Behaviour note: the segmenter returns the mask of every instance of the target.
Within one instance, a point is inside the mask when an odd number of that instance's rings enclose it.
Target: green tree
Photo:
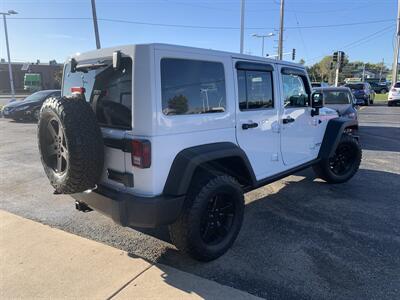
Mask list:
[[[298,63],[302,65],[305,65],[305,60],[302,58],[301,58]]]

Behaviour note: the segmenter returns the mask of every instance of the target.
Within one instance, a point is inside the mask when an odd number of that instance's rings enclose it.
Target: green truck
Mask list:
[[[41,74],[35,73],[26,73],[24,76],[24,90],[32,92],[35,92],[41,90],[42,86]]]

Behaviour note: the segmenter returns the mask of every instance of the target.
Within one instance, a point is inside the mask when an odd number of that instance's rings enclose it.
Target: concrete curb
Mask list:
[[[100,243],[89,240],[0,210],[0,299],[60,298],[111,299],[158,299],[173,298],[185,299],[190,298],[225,299],[259,299],[249,294],[173,268],[159,264],[154,264],[138,257],[130,256],[125,252]]]

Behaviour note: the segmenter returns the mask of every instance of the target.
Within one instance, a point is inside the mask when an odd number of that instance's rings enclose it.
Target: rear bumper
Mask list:
[[[177,219],[183,206],[185,196],[173,197],[164,196],[148,197],[141,197],[107,188],[103,186],[100,186],[94,191],[87,193],[72,194],[71,196],[77,201],[85,203],[91,208],[109,217],[115,222],[123,226],[151,228],[172,223]]]
[[[388,100],[388,104],[391,105],[391,104],[395,105],[399,105],[400,103],[400,98],[389,98]]]

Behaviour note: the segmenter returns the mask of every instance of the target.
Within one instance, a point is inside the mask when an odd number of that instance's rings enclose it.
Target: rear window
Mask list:
[[[393,86],[396,88],[400,88],[400,82],[398,82]]]
[[[325,104],[350,104],[351,102],[351,97],[349,93],[350,92],[338,91],[325,91],[323,92],[324,96],[324,100]]]
[[[358,90],[362,90],[364,89],[364,85],[362,84],[346,84],[345,86],[350,88],[351,89]]]
[[[71,95],[71,87],[85,87],[85,98],[91,105],[96,114],[98,122],[101,126],[123,129],[131,129],[131,120],[132,116],[131,112],[132,98],[132,60],[126,57],[122,57],[120,66],[118,70],[114,70],[111,59],[99,61],[89,61],[81,62],[77,65],[90,64],[100,64],[105,66],[92,69],[90,68],[78,70],[72,73],[70,69],[70,64],[67,64],[64,75],[63,92],[63,96]]]
[[[161,76],[162,98],[162,110],[165,115],[183,115],[194,114],[215,113],[224,112],[226,107],[226,97],[224,68],[222,63],[205,61],[182,59],[165,58],[161,60]]]

